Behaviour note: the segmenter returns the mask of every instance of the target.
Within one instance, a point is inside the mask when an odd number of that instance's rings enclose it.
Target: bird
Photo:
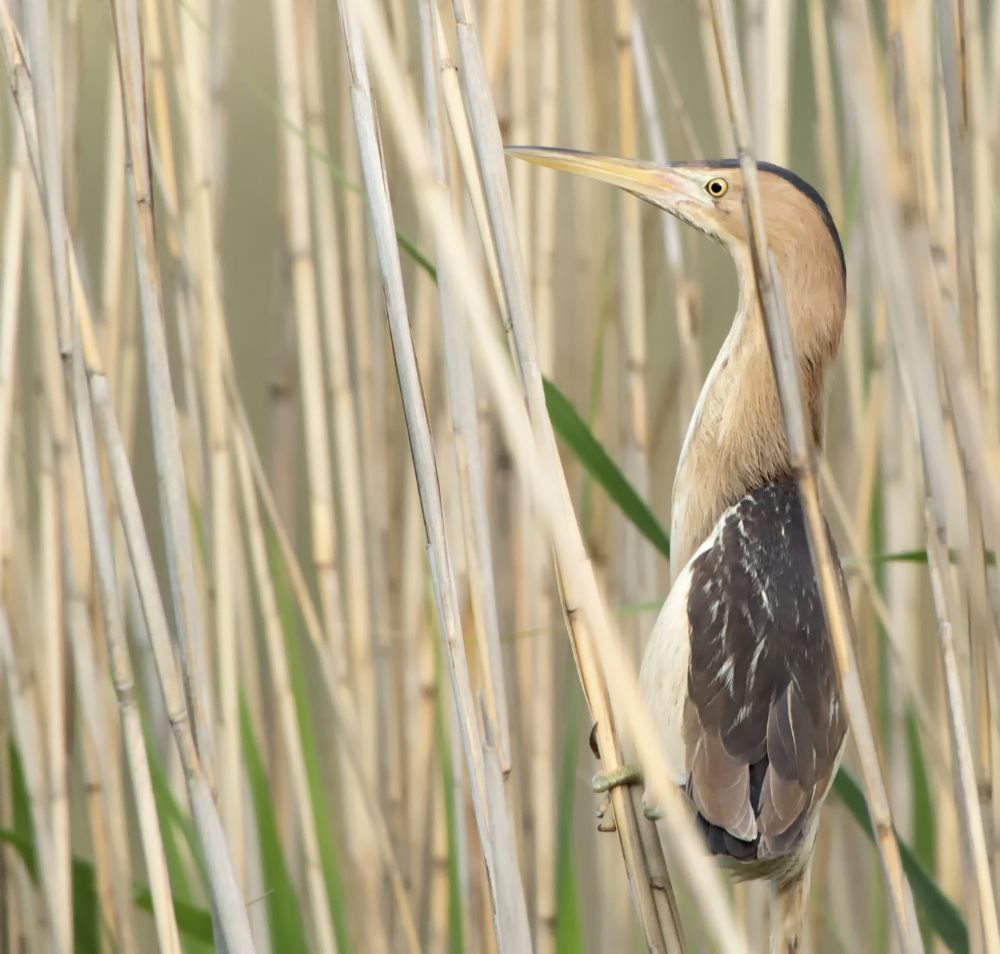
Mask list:
[[[791,464],[745,224],[743,175],[737,160],[679,162],[666,165],[553,148],[509,147],[508,154],[551,168],[576,173],[618,186],[692,226],[724,246],[735,264],[740,300],[730,331],[706,378],[684,440],[673,485],[670,545],[671,587],[647,643],[638,678],[678,785],[682,787],[710,852],[739,879],[768,879],[771,892],[771,954],[792,954],[800,945],[820,812],[847,743],[847,725],[822,604]],[[824,380],[838,353],[846,306],[846,266],[840,236],[824,200],[812,186],[786,168],[760,161],[757,166],[765,229],[785,296],[814,452],[822,452],[824,429]],[[641,781],[640,767],[630,766],[594,782],[597,790]]]

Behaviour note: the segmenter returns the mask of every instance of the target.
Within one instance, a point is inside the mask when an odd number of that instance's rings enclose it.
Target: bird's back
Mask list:
[[[752,490],[722,515],[712,533],[679,575],[651,635],[640,674],[643,690],[712,852],[746,865],[749,876],[772,876],[776,860],[792,856],[808,834],[835,773],[846,733],[835,668],[797,490],[791,481],[778,481]]]

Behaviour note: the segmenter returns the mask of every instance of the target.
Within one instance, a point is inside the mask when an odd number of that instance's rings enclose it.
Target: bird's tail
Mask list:
[[[810,885],[811,859],[788,880],[775,880],[770,882],[771,942],[771,954],[796,954],[800,950]]]

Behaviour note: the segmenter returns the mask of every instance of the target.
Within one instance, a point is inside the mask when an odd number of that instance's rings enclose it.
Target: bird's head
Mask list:
[[[783,422],[768,351],[763,315],[759,304],[745,222],[743,175],[735,160],[677,163],[667,166],[559,149],[510,147],[508,154],[551,168],[577,173],[620,187],[684,221],[725,246],[736,266],[741,300],[733,326],[707,378],[681,451],[673,492],[671,566],[675,577],[723,511],[751,488],[791,475]],[[782,167],[759,162],[758,177],[767,240],[781,279],[808,407],[814,445],[822,447],[824,411],[824,378],[837,354],[845,315],[846,292],[844,256],[837,231],[824,201],[812,187]]]
[[[767,163],[758,163],[759,182],[769,249],[774,253],[788,305],[797,346],[811,364],[824,351],[832,358],[839,343],[845,307],[845,265],[839,235],[823,199],[812,187],[786,169]],[[572,172],[615,185],[679,218],[726,247],[736,265],[743,298],[753,289],[753,276],[744,215],[744,186],[742,172],[736,160],[685,162],[662,166],[634,159],[615,158],[570,150],[516,146],[507,148],[507,154],[550,168]]]

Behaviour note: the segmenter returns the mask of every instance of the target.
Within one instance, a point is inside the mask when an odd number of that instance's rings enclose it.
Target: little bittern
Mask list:
[[[650,636],[639,680],[679,784],[683,786],[710,851],[742,879],[768,878],[772,887],[772,950],[784,954],[798,949],[820,810],[840,761],[847,731],[822,605],[787,451],[784,427],[745,230],[742,174],[735,160],[683,163],[666,166],[554,149],[512,148],[510,154],[548,167],[579,173],[619,186],[697,228],[728,248],[739,278],[739,306],[730,331],[704,385],[684,441],[674,482],[671,527],[671,590]],[[824,201],[810,185],[783,168],[759,162],[759,180],[767,234],[784,290],[815,446],[822,448],[824,375],[836,356],[845,314],[845,263],[839,236]]]

